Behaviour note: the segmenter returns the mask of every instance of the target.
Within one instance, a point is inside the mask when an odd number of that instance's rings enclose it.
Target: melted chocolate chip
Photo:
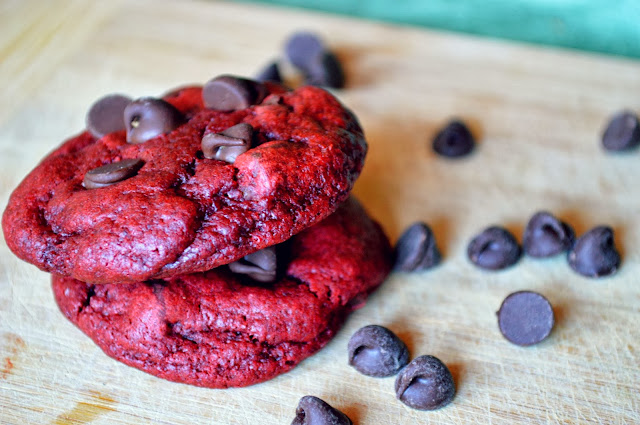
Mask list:
[[[231,271],[235,273],[248,275],[251,278],[260,282],[272,282],[276,279],[277,264],[276,251],[274,246],[271,246],[247,255],[241,260],[231,263],[228,265]]]
[[[421,222],[417,222],[410,226],[400,237],[395,248],[396,254],[395,269],[400,271],[409,272],[425,270],[431,268],[440,263],[441,259],[441,255],[438,249],[432,232],[428,225]]]
[[[273,82],[282,83],[283,81],[282,76],[281,76],[277,62],[273,61],[275,62],[271,62],[256,75],[255,80],[259,82],[271,81]]]
[[[290,425],[352,425],[351,420],[342,412],[338,410],[319,398],[314,396],[303,396],[300,400],[296,409],[296,416]]]
[[[127,132],[127,143],[138,144],[143,143],[151,139],[174,130],[184,122],[184,117],[181,112],[169,103],[161,99],[151,98],[140,98],[130,103],[124,110],[124,116]]]
[[[345,84],[344,72],[341,64],[337,57],[332,52],[324,52],[314,60],[310,62],[309,66],[304,70],[305,74],[305,83],[311,85],[334,88],[343,88]]]
[[[99,138],[116,131],[120,131],[125,129],[124,111],[127,105],[132,101],[131,98],[117,94],[112,94],[101,98],[92,105],[86,117],[86,122],[87,128],[95,138]]]
[[[580,237],[568,254],[568,260],[569,264],[574,271],[584,276],[595,278],[606,276],[613,274],[618,270],[621,261],[621,257],[614,244],[614,234],[612,229],[607,226],[599,226],[592,229]]]
[[[254,81],[229,75],[223,75],[215,78],[206,83],[202,90],[203,101],[206,108],[221,111],[232,111],[245,109],[252,105],[260,103],[267,93],[265,88],[260,84]]]
[[[461,157],[471,153],[475,145],[475,140],[472,134],[466,125],[462,121],[454,120],[437,133],[433,141],[432,145],[434,152],[442,156],[452,158]]]
[[[93,189],[107,186],[127,179],[135,175],[144,164],[143,160],[137,159],[124,159],[124,160],[108,164],[91,170],[86,173],[84,179],[84,186],[88,189]]]
[[[324,44],[320,38],[313,33],[304,31],[295,33],[286,41],[284,49],[287,60],[298,68],[306,71],[326,50]]]
[[[551,305],[545,297],[535,292],[529,291],[520,291],[511,294],[505,298],[497,314],[499,327],[501,332],[506,339],[515,344],[523,346],[529,346],[540,342],[546,338],[550,333],[555,323],[554,314]]]
[[[565,251],[571,247],[575,239],[575,235],[573,229],[566,223],[559,220],[551,214],[545,211],[539,211],[529,221],[525,229],[523,237],[523,248],[527,255],[534,257],[541,258],[553,256]]]
[[[394,375],[409,362],[409,353],[405,344],[391,331],[384,327],[376,325],[369,325],[360,329],[353,334],[348,344],[349,364],[362,374],[375,377],[385,377]]]
[[[609,151],[621,151],[631,149],[640,145],[640,122],[637,115],[630,111],[622,111],[611,117],[602,137],[602,143],[604,148]]]
[[[237,156],[247,151],[252,146],[253,132],[253,128],[250,124],[244,123],[240,123],[227,129],[220,133],[209,133],[204,135],[202,139],[201,146],[204,157],[210,159],[216,159],[231,163],[235,162]]]
[[[450,371],[438,358],[428,355],[424,355],[415,359],[402,370],[400,372],[395,382],[396,397],[403,403],[412,408],[420,410],[433,410],[441,408],[447,405],[453,400],[455,393],[455,384]]]
[[[470,261],[479,267],[490,270],[498,270],[506,268],[516,263],[519,259],[521,255],[521,250],[514,236],[505,229],[497,226],[493,226],[486,229],[472,239],[467,250],[468,257]]]

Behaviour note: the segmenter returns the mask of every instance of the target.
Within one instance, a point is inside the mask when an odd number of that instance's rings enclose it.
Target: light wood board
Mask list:
[[[349,87],[335,94],[361,118],[371,150],[354,192],[395,241],[404,228],[418,219],[431,223],[445,259],[440,267],[420,274],[393,273],[365,307],[352,315],[336,338],[327,347],[291,372],[266,383],[243,389],[213,390],[166,382],[111,360],[59,313],[50,291],[48,275],[14,257],[3,242],[0,246],[0,424],[289,424],[301,395],[317,395],[347,413],[356,424],[557,423],[640,424],[640,150],[626,155],[606,155],[599,146],[599,136],[609,115],[624,107],[640,112],[640,62],[539,48],[282,9],[199,1],[5,1],[0,3],[0,204],[4,207],[11,189],[59,142],[83,128],[85,111],[96,98],[115,91],[135,96],[156,95],[188,82],[202,83],[221,72],[251,75],[280,52],[283,40],[297,28],[320,32],[345,64]],[[520,237],[527,219],[537,210],[548,209],[570,222],[579,234],[598,224],[611,224],[625,259],[617,276],[594,281],[574,275],[562,257],[542,261],[525,258],[510,270],[492,273],[474,268],[466,258],[466,245],[474,234],[490,224],[506,225]],[[458,391],[453,404],[436,412],[413,411],[395,400],[392,379],[365,378],[346,365],[346,343],[357,328],[371,323],[386,325],[405,339],[413,355],[433,354],[452,369]],[[546,294],[556,309],[557,324],[549,340],[527,349],[511,345],[500,336],[494,314],[506,294],[525,288]],[[477,151],[467,159],[452,162],[434,156],[428,145],[433,133],[453,115],[469,121],[480,140]]]

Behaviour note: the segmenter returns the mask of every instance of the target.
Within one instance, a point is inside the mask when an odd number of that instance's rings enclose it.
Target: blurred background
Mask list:
[[[426,0],[234,0],[246,3],[264,3],[301,8],[383,21],[520,41],[636,58],[640,58],[640,0]]]

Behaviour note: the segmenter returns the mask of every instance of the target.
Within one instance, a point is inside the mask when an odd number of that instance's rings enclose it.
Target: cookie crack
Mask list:
[[[95,295],[96,297],[95,285],[90,285],[88,288],[85,298],[82,303],[78,308],[77,314],[79,315],[83,313],[84,309],[90,306],[91,300]]]

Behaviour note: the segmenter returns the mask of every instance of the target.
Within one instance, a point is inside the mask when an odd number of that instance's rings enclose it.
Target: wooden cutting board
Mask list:
[[[157,95],[186,82],[202,83],[221,72],[251,75],[280,52],[284,39],[295,29],[317,30],[344,61],[349,87],[335,94],[359,115],[370,145],[366,166],[354,192],[395,241],[406,226],[419,219],[431,223],[445,259],[440,267],[420,274],[394,273],[326,348],[287,374],[266,383],[243,389],[210,390],[162,381],[110,359],[58,312],[50,290],[48,275],[14,257],[3,242],[0,246],[0,424],[289,424],[300,396],[317,395],[348,414],[356,424],[551,423],[640,424],[640,201],[640,151],[617,156],[602,152],[598,138],[609,115],[624,107],[640,112],[640,62],[539,48],[282,9],[214,2],[129,0],[107,1],[4,1],[0,7],[0,201],[3,207],[12,188],[59,142],[83,128],[86,109],[97,97],[116,91],[134,96]],[[525,258],[510,270],[490,273],[471,266],[464,251],[471,237],[486,226],[500,223],[520,236],[529,217],[539,209],[549,209],[573,225],[579,234],[600,223],[613,226],[624,260],[618,275],[595,281],[575,275],[562,257],[542,261]],[[433,354],[451,368],[458,388],[453,404],[437,412],[422,412],[409,409],[394,399],[393,378],[375,379],[362,376],[346,365],[346,343],[357,328],[372,323],[388,326],[406,341],[413,355]],[[537,346],[522,349],[502,339],[494,315],[505,295],[524,288],[544,293],[554,306],[558,322],[550,338]],[[434,156],[428,144],[435,131],[453,115],[466,119],[480,139],[477,151],[467,159],[452,162]]]

